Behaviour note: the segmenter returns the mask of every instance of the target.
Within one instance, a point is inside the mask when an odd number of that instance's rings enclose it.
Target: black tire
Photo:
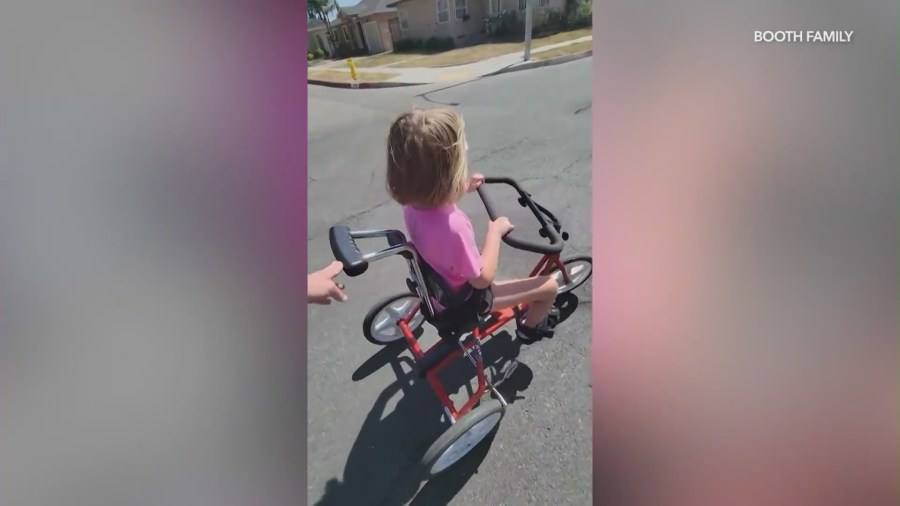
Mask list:
[[[587,270],[586,274],[580,275],[575,282],[565,286],[561,286],[557,294],[562,294],[570,292],[578,288],[592,276],[592,258],[589,256],[577,256],[561,261],[569,273],[570,271],[570,265],[578,263],[587,265]],[[555,268],[549,272],[552,274],[558,270]]]
[[[393,331],[392,335],[377,335],[372,332],[372,326],[376,323],[376,319],[384,321],[390,316],[386,314],[380,318],[379,317],[386,308],[404,299],[409,299],[410,302],[418,302],[419,298],[415,295],[407,292],[391,296],[384,299],[371,308],[365,317],[363,323],[363,336],[371,343],[380,346],[385,346],[400,342],[402,342],[404,338],[400,329],[396,324],[396,319],[393,323]],[[420,310],[416,315],[410,325],[410,329],[415,335],[425,322],[423,312]]]
[[[447,429],[429,448],[421,460],[421,464],[425,475],[430,478],[451,468],[460,461],[496,430],[505,414],[505,407],[499,400],[490,399],[483,402]],[[441,459],[456,442],[462,443],[456,454],[447,456],[443,461]],[[467,441],[459,441],[467,435],[473,439]],[[478,432],[471,432],[477,427]]]

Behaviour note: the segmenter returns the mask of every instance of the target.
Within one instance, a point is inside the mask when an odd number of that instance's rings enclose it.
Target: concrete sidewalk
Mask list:
[[[379,66],[373,67],[357,68],[358,74],[377,73],[397,74],[384,82],[399,85],[408,84],[429,84],[462,81],[502,72],[515,70],[521,66],[533,66],[532,62],[524,62],[522,51],[493,57],[477,62],[449,67],[427,68]],[[592,36],[583,37],[532,49],[531,54],[535,55],[545,51],[592,40]],[[349,74],[349,70],[332,67],[327,69],[331,71],[339,70]],[[311,72],[317,70],[310,67]]]

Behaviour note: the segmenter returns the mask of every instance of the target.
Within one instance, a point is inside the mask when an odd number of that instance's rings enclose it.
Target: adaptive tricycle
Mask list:
[[[372,308],[364,319],[363,332],[366,339],[376,345],[386,345],[405,341],[416,363],[420,376],[427,380],[440,402],[451,425],[430,447],[422,459],[424,470],[430,476],[440,473],[459,461],[497,427],[506,410],[506,400],[486,378],[480,343],[525,311],[524,306],[481,314],[474,312],[467,314],[451,313],[446,284],[418,254],[413,244],[398,230],[351,231],[345,226],[337,225],[330,229],[330,244],[334,255],[343,265],[345,274],[354,277],[363,274],[372,262],[396,255],[404,257],[409,265],[408,292],[390,296]],[[540,225],[540,235],[549,242],[542,244],[517,239],[510,234],[502,240],[513,248],[543,255],[529,276],[552,275],[557,277],[560,295],[581,286],[592,275],[592,260],[588,255],[559,260],[568,234],[554,215],[539,204],[511,178],[486,178],[478,191],[489,217],[493,220],[498,218],[484,187],[491,184],[507,184],[519,194],[518,203],[533,213]],[[440,382],[437,373],[452,361],[465,355],[476,369],[478,387],[465,404],[457,409]],[[427,322],[436,328],[441,340],[424,353],[417,341],[417,331]],[[365,238],[387,238],[388,248],[362,255],[355,240]],[[494,398],[482,400],[489,388]],[[436,311],[437,305],[448,309]]]

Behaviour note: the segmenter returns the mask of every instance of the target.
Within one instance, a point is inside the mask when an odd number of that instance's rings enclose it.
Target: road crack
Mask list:
[[[517,141],[500,147],[487,152],[481,156],[470,161],[478,162],[486,159],[495,155],[497,155],[516,148],[528,142],[528,138],[524,138]]]
[[[346,224],[373,212],[393,202],[392,198],[381,202],[370,208],[344,217],[338,220],[337,223],[342,224]],[[312,242],[325,235],[325,231],[308,236],[308,243]]]
[[[341,223],[345,223],[357,219],[385,206],[393,202],[393,199],[388,199],[384,201],[377,204],[373,207],[363,211],[356,213],[350,215],[345,217],[340,220]]]

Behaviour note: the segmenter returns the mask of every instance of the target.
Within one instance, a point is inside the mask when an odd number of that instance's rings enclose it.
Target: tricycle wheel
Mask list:
[[[422,465],[426,473],[430,477],[437,475],[454,465],[478,445],[492,432],[496,429],[505,413],[505,406],[499,401],[495,399],[490,399],[483,402],[447,429],[429,448],[422,460]]]
[[[558,268],[554,267],[550,272],[556,279],[559,285],[558,294],[568,293],[582,285],[592,274],[592,258],[588,256],[576,256],[562,261],[569,279],[567,284],[564,278]]]
[[[370,309],[363,322],[363,334],[368,341],[379,346],[383,346],[402,341],[405,337],[397,323],[399,319],[409,314],[413,307],[421,301],[417,296],[409,293],[404,293],[391,296],[381,301]],[[408,324],[410,331],[416,333],[425,321],[423,313],[419,310]]]

